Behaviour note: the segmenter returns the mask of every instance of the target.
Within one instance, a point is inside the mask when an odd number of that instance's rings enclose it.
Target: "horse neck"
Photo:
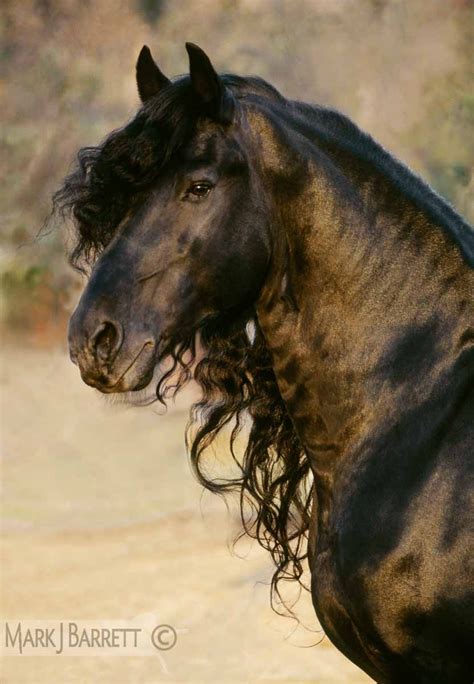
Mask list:
[[[383,425],[389,430],[407,412],[426,402],[440,389],[458,353],[460,339],[466,329],[472,278],[456,244],[444,230],[434,224],[378,171],[356,161],[340,149],[326,150],[292,130],[276,131],[266,122],[259,121],[258,135],[261,152],[261,169],[268,187],[273,187],[274,258],[271,271],[257,306],[258,319],[271,354],[279,388],[303,444],[320,476],[333,469],[338,457],[344,457]]]

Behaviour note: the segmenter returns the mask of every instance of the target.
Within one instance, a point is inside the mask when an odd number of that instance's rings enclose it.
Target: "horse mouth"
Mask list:
[[[106,394],[113,393],[120,393],[140,390],[147,386],[151,381],[155,367],[155,343],[149,339],[142,346],[131,362],[128,363],[123,370],[118,371],[118,378],[117,373],[105,368],[94,368],[92,373],[90,368],[83,368],[79,362],[82,379],[85,383],[93,387]]]

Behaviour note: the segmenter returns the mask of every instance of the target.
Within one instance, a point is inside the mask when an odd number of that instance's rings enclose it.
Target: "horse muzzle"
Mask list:
[[[78,308],[70,320],[69,331],[69,346],[71,360],[79,367],[83,381],[105,393],[133,391],[141,389],[148,385],[152,378],[156,361],[156,344],[154,338],[144,334],[125,334],[123,327],[119,322],[109,320],[97,319],[93,316],[83,316]]]

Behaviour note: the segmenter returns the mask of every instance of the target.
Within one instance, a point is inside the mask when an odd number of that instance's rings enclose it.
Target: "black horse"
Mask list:
[[[144,46],[137,64],[138,88],[143,104],[135,118],[96,147],[80,150],[78,165],[55,196],[56,208],[72,211],[78,236],[71,260],[80,268],[92,267],[90,279],[70,323],[70,352],[85,381],[105,393],[138,390],[150,384],[159,361],[172,358],[172,368],[157,380],[156,396],[163,400],[179,373],[178,388],[192,375],[202,388],[202,400],[195,406],[190,455],[201,483],[215,492],[239,487],[245,526],[269,550],[276,564],[272,596],[282,580],[300,579],[308,556],[315,610],[329,638],[349,658],[378,682],[471,682],[474,675],[473,591],[469,552],[472,500],[474,383],[473,279],[474,231],[422,181],[337,111],[287,100],[261,79],[217,74],[201,49],[188,43],[191,75],[168,81]],[[215,480],[207,474],[201,456],[218,432],[230,422],[232,451],[241,471],[235,480]],[[252,423],[243,457],[233,449],[238,431]],[[247,517],[247,502],[254,506],[251,521]]]

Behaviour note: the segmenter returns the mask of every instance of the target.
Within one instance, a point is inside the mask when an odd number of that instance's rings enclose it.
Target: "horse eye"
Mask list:
[[[207,196],[212,189],[212,185],[209,183],[200,181],[202,182],[197,182],[192,184],[188,190],[187,195],[191,195],[195,198],[201,199]]]

